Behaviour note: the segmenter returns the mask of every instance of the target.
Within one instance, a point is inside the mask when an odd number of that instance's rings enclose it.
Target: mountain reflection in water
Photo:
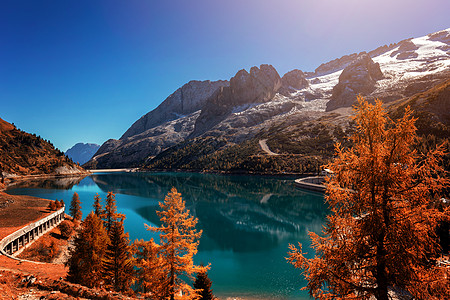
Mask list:
[[[107,174],[92,175],[92,179],[105,193],[111,189],[116,193],[145,197],[161,201],[173,185],[181,193],[187,207],[195,217],[199,219],[198,227],[203,230],[203,236],[199,250],[228,249],[239,252],[252,251],[274,247],[286,240],[297,238],[306,239],[308,231],[320,232],[327,210],[326,206],[323,201],[318,201],[318,194],[295,189],[292,184],[292,180],[282,180],[275,178],[243,176],[228,176],[207,174],[185,173],[157,173],[135,173],[119,174],[111,173]],[[136,213],[155,225],[159,225],[159,218],[154,211],[160,208],[154,205],[135,208]]]
[[[26,182],[6,191],[18,195],[22,194],[51,199],[64,199],[67,212],[73,193],[78,192],[84,218],[92,209],[94,195],[98,192],[104,200],[108,191],[116,193],[118,211],[126,214],[125,229],[130,235],[130,240],[140,239],[149,240],[152,236],[158,241],[158,235],[145,230],[144,223],[158,226],[160,222],[156,211],[171,187],[176,187],[186,202],[186,206],[199,220],[197,227],[203,230],[198,252],[194,259],[196,263],[212,263],[208,275],[212,279],[214,294],[221,299],[311,299],[306,291],[299,291],[306,283],[299,271],[286,262],[289,243],[302,242],[304,250],[312,257],[315,253],[309,248],[310,240],[307,235],[308,231],[320,232],[328,210],[322,194],[299,190],[294,187],[292,179],[271,178],[258,176],[231,176],[189,173],[99,173],[87,177],[80,181],[74,180],[32,182],[27,186]]]

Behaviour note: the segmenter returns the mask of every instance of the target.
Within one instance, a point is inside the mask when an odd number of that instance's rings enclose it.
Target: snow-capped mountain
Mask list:
[[[183,162],[181,149],[187,145],[193,149],[196,141],[215,140],[223,141],[201,150],[211,149],[211,152],[265,137],[271,141],[271,132],[279,134],[274,128],[287,132],[295,125],[297,133],[306,128],[313,129],[324,120],[333,116],[335,125],[340,126],[347,122],[346,114],[356,99],[356,95],[361,94],[369,99],[378,98],[386,103],[426,91],[450,78],[450,28],[423,37],[408,39],[395,44],[381,46],[373,51],[351,54],[321,65],[313,72],[291,71],[281,77],[271,65],[254,66],[249,72],[241,70],[229,81],[209,82],[190,82],[172,94],[157,108],[140,119],[118,140],[110,140],[103,144],[92,160],[85,165],[91,168],[131,167],[145,164],[164,151],[173,151]],[[292,153],[280,146],[284,153]],[[170,168],[170,162],[164,165]]]

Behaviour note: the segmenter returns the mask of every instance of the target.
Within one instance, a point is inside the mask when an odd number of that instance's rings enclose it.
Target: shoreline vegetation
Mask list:
[[[111,258],[112,265],[110,266],[112,277],[97,277],[104,272],[101,268],[95,279],[105,283],[101,286],[85,284],[83,280],[79,280],[78,272],[83,270],[77,267],[79,255],[86,255],[91,258],[91,253],[83,251],[76,252],[81,242],[83,244],[90,240],[78,236],[85,230],[91,231],[85,223],[90,216],[97,216],[105,225],[109,237],[105,251],[105,262],[109,256],[115,254],[114,245],[114,229],[118,223],[126,244],[130,243],[123,228],[123,220],[126,216],[116,212],[114,194],[109,192],[104,208],[99,203],[91,214],[82,222],[78,196],[75,192],[70,207],[70,213],[73,217],[65,216],[72,229],[67,236],[62,226],[57,226],[29,244],[27,248],[17,257],[11,257],[0,255],[1,274],[0,283],[0,295],[10,294],[13,299],[17,294],[11,290],[20,291],[20,295],[31,296],[30,286],[36,288],[39,295],[58,292],[58,297],[51,299],[69,299],[73,296],[91,299],[135,299],[135,293],[128,286],[131,282],[131,269],[124,273],[120,286],[115,283],[118,279],[114,275],[116,258]],[[186,237],[182,230],[188,222],[192,222],[192,227],[196,226],[197,220],[191,218],[189,212],[185,210],[180,194],[173,188],[166,198],[164,204],[170,207],[174,206],[180,210],[180,220],[176,219],[175,223],[184,226],[180,229],[183,234],[181,238],[172,237],[172,230],[165,231],[164,227],[147,229],[153,231],[161,231],[161,239],[169,241],[181,239],[179,243],[168,246],[154,244],[153,239],[149,241],[136,241],[127,246],[123,245],[119,248],[126,252],[125,264],[131,268],[131,255],[136,251],[140,261],[148,259],[145,251],[141,253],[139,251],[148,248],[147,242],[151,244],[160,260],[164,260],[166,247],[171,251],[172,247],[181,248],[177,251],[180,260],[185,262],[186,256],[191,258],[197,253],[198,240],[202,231],[197,232],[193,229],[192,237],[185,241]],[[1,227],[10,226],[13,221],[21,220],[20,226],[14,227],[14,231],[20,230],[29,223],[39,220],[47,214],[52,212],[52,200],[16,195],[9,195],[4,192],[0,192],[0,201],[4,197],[13,199],[2,209],[4,213],[11,216],[11,211],[24,198],[21,208],[27,210],[37,202],[39,206],[39,216],[4,218]],[[194,296],[197,292],[183,283],[179,284],[177,277],[186,274],[193,279],[192,273],[206,272],[209,267],[195,266],[191,264],[182,267],[173,274],[173,266],[169,270],[175,284],[169,289],[157,282],[149,283],[147,277],[138,275],[137,280],[142,280],[146,284],[160,286],[162,294],[168,293],[172,296],[182,290],[184,294]],[[38,265],[39,269],[51,272],[56,268],[56,272],[59,276],[59,281],[43,274],[38,274],[29,267],[16,268],[16,265]],[[162,216],[166,214],[162,206],[161,216],[164,223],[170,220]],[[4,238],[9,232],[0,232],[0,238]],[[173,204],[169,199],[175,199]],[[132,246],[138,249],[132,251]],[[96,200],[100,202],[97,194]],[[110,194],[112,200],[108,201]],[[31,176],[23,176],[29,179]],[[177,229],[175,236],[179,233]]]
[[[367,236],[371,237],[371,233],[376,235],[376,241],[382,241],[377,243],[377,251],[373,257],[382,257],[381,262],[378,260],[373,261],[366,258],[362,260],[360,259],[355,260],[354,266],[363,262],[368,264],[368,268],[376,268],[380,270],[378,274],[382,274],[374,278],[368,276],[365,272],[361,278],[354,279],[356,273],[351,270],[344,270],[345,276],[349,275],[353,281],[350,287],[344,286],[343,288],[340,284],[340,278],[334,279],[335,274],[334,270],[330,270],[334,267],[329,264],[330,273],[325,276],[318,276],[327,270],[323,268],[315,268],[319,265],[323,265],[323,260],[331,258],[326,256],[320,258],[308,259],[302,255],[304,254],[302,251],[300,244],[298,249],[291,245],[289,256],[290,255],[289,261],[296,267],[305,270],[304,273],[309,283],[305,289],[309,290],[310,294],[320,298],[321,289],[320,291],[315,286],[328,286],[329,295],[337,296],[342,295],[348,295],[353,296],[354,290],[354,286],[357,286],[358,284],[365,283],[359,287],[365,296],[373,295],[378,299],[387,299],[388,295],[389,284],[388,280],[392,280],[387,277],[385,269],[387,268],[386,261],[388,261],[381,256],[386,252],[383,247],[379,252],[378,248],[386,246],[381,242],[384,242],[385,238],[389,233],[391,223],[387,222],[386,223],[386,219],[392,220],[395,216],[391,216],[388,214],[397,209],[400,213],[404,213],[403,209],[404,210],[410,209],[413,213],[420,212],[422,208],[422,213],[430,211],[430,215],[427,222],[431,222],[431,219],[434,223],[429,224],[420,219],[421,214],[417,214],[418,218],[418,223],[425,224],[428,226],[426,232],[433,232],[434,229],[436,229],[436,225],[438,221],[443,221],[448,220],[442,212],[437,208],[432,208],[433,211],[427,207],[432,207],[432,205],[437,205],[436,203],[431,201],[431,200],[436,201],[431,197],[427,194],[429,189],[425,187],[420,190],[416,189],[417,194],[424,194],[424,197],[418,197],[417,203],[418,203],[422,206],[418,206],[414,203],[410,205],[410,204],[406,202],[405,203],[401,202],[401,205],[405,205],[398,208],[396,203],[392,204],[391,198],[387,197],[387,193],[382,195],[385,198],[379,198],[384,201],[382,205],[379,206],[383,208],[383,214],[380,216],[376,215],[376,222],[379,219],[383,221],[379,227],[378,225],[374,226],[369,225],[362,228],[364,230],[374,228],[378,229],[379,228],[383,229],[384,231],[380,233],[378,232],[373,233],[368,231]],[[217,170],[208,169],[202,170],[178,169],[169,169],[157,170],[152,168],[136,169],[115,169],[87,170],[79,169],[83,172],[75,172],[68,174],[40,174],[30,175],[14,176],[10,176],[3,178],[0,187],[2,189],[0,192],[0,197],[7,194],[1,191],[12,186],[18,182],[37,179],[56,178],[82,177],[81,179],[92,174],[103,172],[136,172],[140,171],[151,172],[175,172],[184,172],[207,173],[211,173],[231,175],[240,175],[238,174],[252,175],[284,176],[302,175],[304,176],[312,173],[285,173],[281,171],[282,169],[277,170],[277,172],[270,172],[268,175],[266,172],[252,171],[239,169]],[[447,274],[449,270],[444,267],[436,266],[431,262],[428,262],[429,259],[433,260],[437,254],[438,249],[435,244],[436,242],[433,240],[436,236],[424,237],[424,234],[416,234],[417,241],[422,242],[417,244],[422,245],[426,248],[415,251],[416,256],[420,258],[416,259],[411,258],[411,264],[412,268],[417,268],[421,272],[419,275],[427,277],[429,275],[428,269],[424,268],[438,268],[439,274]],[[403,139],[407,145],[399,147],[401,149],[405,148],[407,150],[403,150],[406,154],[401,153],[396,156],[403,158],[398,163],[396,162],[390,163],[389,168],[393,170],[398,173],[397,176],[403,176],[407,179],[411,177],[412,178],[417,178],[413,176],[408,177],[410,172],[414,171],[415,166],[413,162],[415,157],[414,155],[409,155],[409,151],[413,151],[413,146],[418,146],[413,143],[420,137],[406,135]],[[355,135],[355,142],[353,147],[348,148],[343,148],[338,144],[337,150],[341,151],[340,153],[342,157],[342,155],[348,153],[344,151],[348,151],[353,156],[348,159],[348,163],[337,163],[335,162],[331,165],[339,172],[334,172],[342,176],[343,172],[348,172],[352,176],[351,170],[341,170],[341,169],[357,160],[355,157],[359,159],[359,158],[353,151],[358,151],[358,142],[361,142],[357,138],[364,140],[369,134],[364,132],[359,135]],[[425,284],[427,283],[420,282],[421,286],[419,287],[413,285],[412,281],[406,281],[401,284],[396,283],[402,290],[410,292],[410,293],[419,295],[422,293],[426,293],[426,295],[432,297],[436,294],[437,295],[441,295],[447,291],[445,288],[441,289],[441,285],[436,285],[432,291],[424,290],[426,288]],[[388,128],[394,133],[388,132],[388,137],[394,136],[395,137],[401,133],[410,132],[416,133],[416,129],[414,125],[414,119],[409,112],[407,109],[406,117],[403,119],[394,120],[406,128],[408,130],[399,129],[397,130],[394,125],[394,129]],[[338,219],[343,218],[344,214],[340,211],[336,215],[336,220],[342,221],[342,225],[347,226],[346,221],[351,225],[362,223],[370,218],[365,216],[369,216],[378,214],[378,211],[372,212],[370,210],[372,208],[368,206],[358,210],[358,213],[370,211],[363,215],[359,218],[348,218],[348,220]],[[327,201],[333,200],[331,196],[338,196],[339,200],[348,200],[353,198],[352,194],[348,194],[346,189],[338,188],[332,192],[328,191]],[[154,244],[152,240],[150,244],[141,245],[143,250],[150,249],[152,255],[157,255],[159,249],[163,249],[163,245]],[[353,177],[344,182],[344,186],[353,187],[357,186],[366,179],[364,176],[357,178],[355,181]],[[446,181],[442,183],[441,182],[437,183],[433,187],[437,194],[444,188],[448,187],[448,183],[447,178],[443,177]],[[97,212],[99,220],[97,223],[105,222],[103,214],[107,211],[105,205],[105,210],[100,206],[102,212]],[[443,167],[436,162],[432,161],[430,169],[431,170],[440,170],[439,168]],[[401,269],[399,272],[405,274],[400,280],[411,277],[411,275],[408,270]],[[349,257],[353,255],[352,253],[341,253],[342,257],[338,261],[345,261]],[[319,161],[314,161],[317,165],[313,164],[309,165],[310,169],[313,169],[319,173]],[[124,240],[126,241],[128,236],[123,231],[123,225],[120,230],[119,226],[118,232],[119,232],[118,236],[125,236]],[[376,179],[374,184],[378,184],[381,182],[390,187],[390,182],[386,183],[384,179],[380,179],[373,177]],[[444,157],[445,150],[444,143],[439,150],[440,151],[437,156]],[[120,216],[122,214],[117,214],[117,219],[114,224],[122,224],[123,220]],[[175,291],[173,285],[168,293],[167,290],[161,292],[165,294],[169,293],[173,296]],[[313,235],[312,235],[315,245],[321,245],[318,241],[319,238]],[[429,178],[435,178],[431,176],[426,177],[425,175],[424,180],[429,186],[431,181],[430,182]],[[424,204],[420,202],[422,198],[427,200],[429,197],[431,202],[429,204],[428,202]],[[375,282],[372,287],[367,288],[365,282]],[[355,203],[355,207],[359,207],[361,199],[357,198]],[[375,111],[381,111],[381,105],[377,101],[377,106]],[[383,111],[379,118],[383,120],[387,117]],[[122,290],[123,287],[113,286],[115,291]],[[75,276],[74,278],[79,275],[73,275],[77,268],[72,266],[72,275]],[[102,281],[109,280],[108,278],[104,277],[99,277],[98,280]],[[81,227],[83,227],[83,223],[80,217],[75,218],[82,224]],[[341,238],[337,240],[333,240],[333,242],[339,243],[343,241]],[[383,178],[387,178],[392,175],[387,172]],[[128,287],[123,288],[123,289],[131,293],[132,293]],[[405,184],[409,182],[406,179],[405,181],[398,183]],[[387,205],[394,207],[387,211]],[[154,282],[148,282],[149,286],[153,286]],[[191,290],[186,290],[186,294],[191,294]],[[391,181],[397,183],[398,180],[395,178]],[[399,225],[409,226],[409,224],[403,223]],[[328,233],[335,229],[334,228],[329,228]],[[374,110],[373,107],[369,107],[368,111]],[[173,195],[177,194],[176,190],[172,191]],[[273,157],[279,158],[283,155],[278,155]],[[349,233],[346,233],[346,237],[351,237]],[[142,280],[147,280],[147,277],[142,277]],[[394,138],[394,141],[399,143],[402,141],[398,141]],[[401,191],[403,194],[403,190],[407,191],[409,189],[406,188]],[[418,232],[421,230],[415,228],[414,230]],[[408,230],[401,230],[407,234]],[[342,186],[338,184],[335,184],[335,187]],[[360,228],[356,226],[355,228],[360,231]],[[404,196],[405,197],[409,195],[402,195],[399,199]],[[423,210],[423,206],[427,208],[427,210]],[[112,214],[114,215],[116,214],[113,209]],[[108,231],[108,236],[110,233],[111,227]],[[111,252],[115,249],[107,249]],[[83,294],[77,294],[77,296],[83,296]],[[444,210],[448,211],[448,208],[443,208]],[[1,258],[1,262],[5,260],[4,258]],[[152,263],[158,263],[158,261],[153,261]],[[397,267],[396,265],[393,265],[393,269]],[[14,270],[16,269],[12,268],[7,271]],[[189,272],[188,275],[196,272]],[[156,231],[160,229],[150,229]],[[430,171],[429,170],[430,174],[435,174]],[[44,199],[39,199],[35,198],[38,200],[46,200]],[[71,256],[73,254],[71,250],[70,252]],[[151,263],[150,260],[145,263]],[[349,214],[348,212],[344,211],[344,213]],[[370,248],[371,246],[363,245]],[[313,157],[309,157],[309,159],[313,159]],[[358,191],[358,187],[354,190]],[[322,249],[322,253],[326,254]],[[363,254],[367,253],[367,249]],[[126,255],[130,255],[131,251]],[[157,269],[157,265],[155,265],[155,269]],[[329,223],[334,226],[334,223]],[[426,239],[426,238],[431,239],[431,241]],[[432,255],[428,258],[427,255]],[[363,147],[362,150],[367,149]],[[424,266],[424,262],[426,262],[425,267]],[[21,196],[14,196],[17,197],[23,197]],[[380,140],[384,140],[381,137]],[[384,153],[382,150],[380,153]],[[424,153],[428,153],[425,150]],[[173,198],[177,198],[174,195]],[[109,236],[110,239],[113,236]],[[131,259],[129,256],[127,259]],[[63,273],[65,270],[63,267]],[[57,271],[61,273],[61,270]],[[4,284],[1,281],[0,284]],[[407,167],[402,167],[403,166],[409,166]],[[435,197],[434,193],[432,196]],[[338,228],[337,224],[335,227]],[[431,150],[427,148],[426,150]],[[443,203],[448,203],[444,201]],[[194,252],[196,253],[196,248]],[[385,273],[380,273],[382,271]],[[126,287],[127,284],[124,283]],[[73,263],[76,265],[76,262]],[[412,152],[413,154],[416,152]],[[365,162],[364,160],[361,161]],[[409,205],[412,207],[407,206]]]

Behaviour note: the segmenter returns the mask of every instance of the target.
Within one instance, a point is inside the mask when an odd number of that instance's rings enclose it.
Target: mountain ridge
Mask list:
[[[59,174],[71,174],[86,173],[86,171],[74,163],[60,150],[55,148],[51,143],[34,134],[30,134],[18,129],[12,124],[5,121],[0,118],[0,177],[12,178],[17,176]]]
[[[80,164],[81,165],[85,163],[90,160],[100,147],[100,145],[92,143],[77,143],[66,151],[65,154],[75,162]]]
[[[406,39],[397,43],[381,46],[373,51],[350,54],[321,65],[313,72],[305,72],[295,69],[280,76],[273,66],[267,65],[239,71],[228,81],[223,81],[216,90],[207,82],[203,84],[209,85],[211,94],[197,102],[196,111],[188,115],[174,115],[180,110],[174,110],[171,116],[159,116],[157,121],[147,124],[158,124],[150,128],[144,127],[136,134],[129,136],[133,131],[127,130],[120,140],[110,140],[103,144],[92,160],[87,163],[85,167],[92,168],[139,167],[147,164],[160,154],[170,148],[193,139],[199,141],[210,138],[226,140],[224,149],[261,136],[270,128],[291,122],[295,119],[313,122],[337,111],[348,115],[349,111],[344,108],[350,108],[359,93],[371,101],[378,98],[387,103],[423,92],[445,81],[450,75],[450,28],[423,37]],[[165,107],[170,107],[171,98],[180,88],[159,105]],[[143,116],[157,115],[157,108]]]

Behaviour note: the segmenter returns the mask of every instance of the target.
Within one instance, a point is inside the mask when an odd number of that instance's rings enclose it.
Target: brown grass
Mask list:
[[[35,242],[29,247],[24,250],[18,257],[24,259],[41,262],[51,263],[61,252],[63,248],[67,245],[67,239],[61,235],[60,227],[55,227],[49,232],[42,236]]]

